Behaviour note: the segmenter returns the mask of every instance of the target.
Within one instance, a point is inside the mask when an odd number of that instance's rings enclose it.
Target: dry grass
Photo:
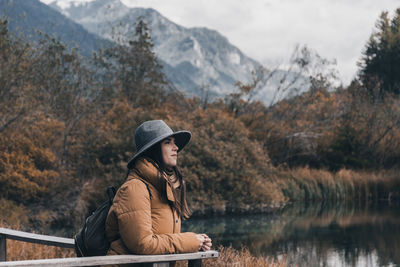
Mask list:
[[[258,257],[251,255],[248,249],[237,250],[231,247],[222,247],[222,246],[217,249],[220,253],[219,258],[215,259],[211,259],[203,260],[202,266],[209,267],[271,267],[283,267],[287,265],[283,260],[281,261],[266,257]],[[178,262],[176,266],[179,267],[183,267],[188,265],[187,262]]]
[[[43,259],[58,258],[75,257],[76,255],[73,249],[65,248],[36,244],[12,240],[7,240],[7,261],[24,260]]]
[[[7,261],[26,260],[41,259],[60,258],[71,257],[75,257],[75,253],[74,249],[43,245],[7,239],[6,242],[7,256],[6,254]],[[20,222],[12,226],[12,227],[7,223],[3,221],[0,221],[0,227],[16,230],[20,230]]]

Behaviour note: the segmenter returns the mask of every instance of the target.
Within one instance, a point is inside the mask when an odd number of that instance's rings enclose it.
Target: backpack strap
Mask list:
[[[137,179],[143,182],[146,186],[147,190],[148,190],[150,199],[152,198],[151,192],[147,183],[148,182],[146,182],[142,179],[137,177],[133,179]]]
[[[111,205],[113,204],[113,200],[115,196],[116,192],[116,190],[114,186],[108,186],[106,192],[107,192],[109,204]]]

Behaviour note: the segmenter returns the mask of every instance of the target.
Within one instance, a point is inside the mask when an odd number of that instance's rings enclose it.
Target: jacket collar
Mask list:
[[[157,167],[150,161],[145,158],[141,158],[135,161],[135,165],[133,169],[128,176],[127,180],[132,180],[130,179],[138,178],[143,180],[151,184],[156,188],[159,193],[163,193],[166,188],[166,195],[168,200],[174,202],[175,200],[170,183],[169,183],[165,173],[161,175]]]

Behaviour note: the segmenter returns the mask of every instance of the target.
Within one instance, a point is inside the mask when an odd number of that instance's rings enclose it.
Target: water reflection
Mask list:
[[[269,215],[230,216],[202,219],[193,219],[184,223],[183,230],[188,231],[209,233],[216,245],[231,245],[237,248],[247,246],[253,254],[279,257],[284,256],[289,265],[306,266],[400,266],[400,205],[367,204],[355,203],[318,203],[305,205],[290,205],[277,214]]]

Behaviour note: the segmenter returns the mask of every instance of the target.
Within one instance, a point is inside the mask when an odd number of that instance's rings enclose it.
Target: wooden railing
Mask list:
[[[15,261],[6,261],[6,254],[7,250],[6,245],[6,239],[10,239],[53,246],[69,248],[74,248],[74,239],[64,238],[52,236],[36,234],[2,228],[0,228],[0,267],[5,266],[17,266],[21,267],[32,266],[92,266],[118,264],[141,263],[145,263],[149,266],[158,267],[167,267],[171,261],[188,261],[188,267],[197,267],[202,265],[202,259],[217,258],[220,254],[216,251],[212,251],[178,254],[156,255],[126,255],[106,256],[86,257],[47,259]]]

